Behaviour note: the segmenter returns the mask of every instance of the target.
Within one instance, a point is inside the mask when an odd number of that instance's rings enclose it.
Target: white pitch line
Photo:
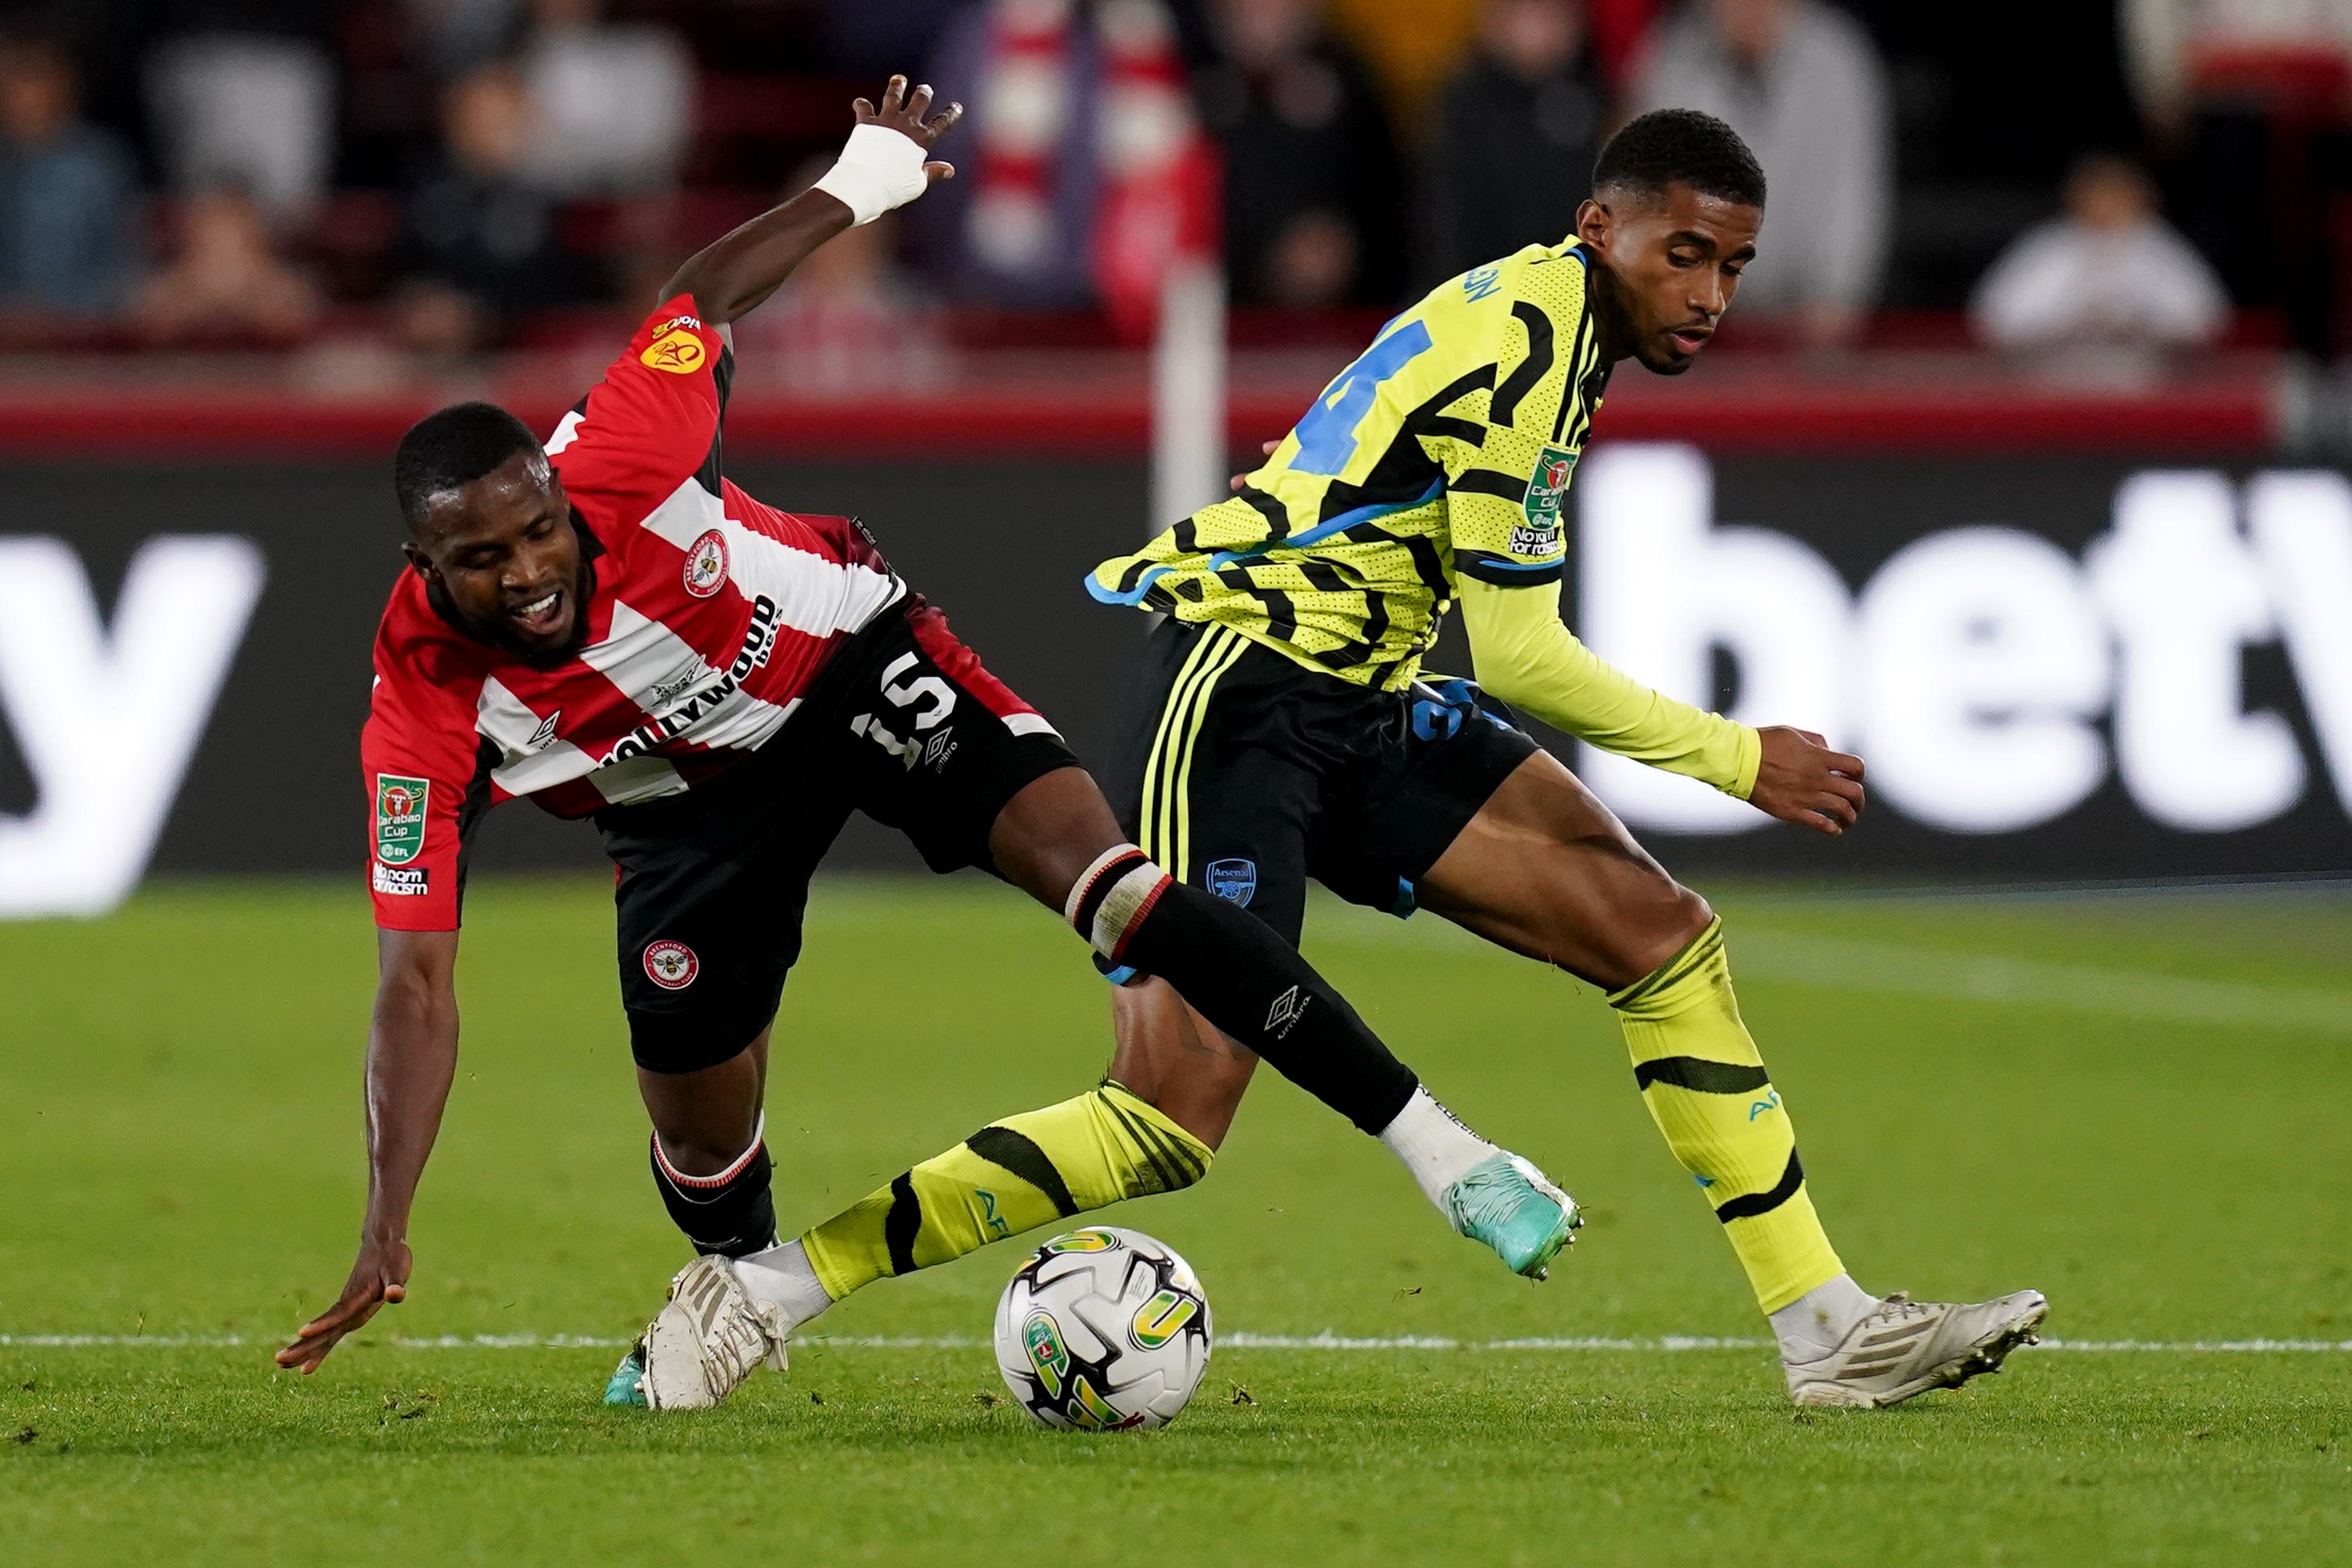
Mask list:
[[[1370,1336],[1264,1334],[1242,1331],[1219,1335],[1217,1343],[1226,1349],[1347,1353],[1419,1352],[1675,1354],[1697,1351],[1759,1351],[1772,1348],[1775,1342],[1761,1338],[1686,1335],[1629,1337],[1519,1337],[1479,1341],[1440,1336]],[[2352,1340],[2254,1338],[2189,1341],[2042,1339],[2037,1348],[2055,1352],[2153,1354],[2352,1354]],[[0,1348],[60,1349],[127,1348],[161,1350],[262,1347],[281,1342],[242,1335],[152,1335],[0,1333]],[[622,1349],[635,1342],[627,1338],[579,1335],[486,1335],[395,1336],[373,1342],[412,1350]],[[987,1347],[992,1342],[974,1336],[812,1336],[793,1342],[808,1349],[971,1350]]]

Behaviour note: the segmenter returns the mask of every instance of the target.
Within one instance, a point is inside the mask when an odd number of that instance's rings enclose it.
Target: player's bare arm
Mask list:
[[[365,1100],[369,1194],[357,1259],[336,1302],[301,1327],[295,1340],[275,1354],[276,1364],[310,1375],[345,1336],[365,1325],[383,1306],[404,1301],[414,1262],[406,1234],[415,1194],[437,1134],[456,1067],[459,1019],[453,984],[457,933],[386,931],[379,935],[380,977],[373,1012],[365,1072]]]
[[[844,231],[919,196],[930,184],[954,176],[952,164],[925,157],[963,115],[960,102],[931,115],[932,89],[894,75],[876,105],[862,98],[854,104],[857,125],[839,163],[816,185],[730,232],[686,261],[664,289],[663,298],[691,294],[702,319],[715,327],[731,322],[766,300],[809,255]]]

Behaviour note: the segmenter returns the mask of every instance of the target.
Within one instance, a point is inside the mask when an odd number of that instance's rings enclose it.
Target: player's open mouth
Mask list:
[[[562,599],[562,590],[552,590],[541,598],[510,610],[509,614],[526,632],[535,635],[551,635],[560,628]]]
[[[1686,329],[1668,333],[1670,340],[1681,353],[1686,356],[1695,354],[1702,349],[1712,336],[1712,329]]]

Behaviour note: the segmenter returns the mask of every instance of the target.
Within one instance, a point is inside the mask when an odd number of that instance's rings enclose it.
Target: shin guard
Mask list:
[[[1065,915],[1101,957],[1116,966],[1131,965],[1164,978],[1212,1024],[1367,1133],[1376,1135],[1391,1123],[1419,1085],[1412,1071],[1398,1061],[1342,998],[1273,929],[1223,899],[1174,880],[1132,844],[1105,852],[1073,885]]]

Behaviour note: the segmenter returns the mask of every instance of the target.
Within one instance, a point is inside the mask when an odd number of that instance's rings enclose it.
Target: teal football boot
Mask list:
[[[606,1406],[642,1408],[650,1407],[644,1388],[645,1368],[643,1345],[640,1342],[632,1346],[608,1380],[603,1401]]]
[[[1538,1281],[1548,1277],[1548,1266],[1559,1252],[1573,1242],[1573,1232],[1583,1220],[1576,1203],[1529,1162],[1515,1155],[1499,1152],[1479,1163],[1444,1191],[1442,1208],[1459,1234],[1490,1247],[1514,1272]]]

